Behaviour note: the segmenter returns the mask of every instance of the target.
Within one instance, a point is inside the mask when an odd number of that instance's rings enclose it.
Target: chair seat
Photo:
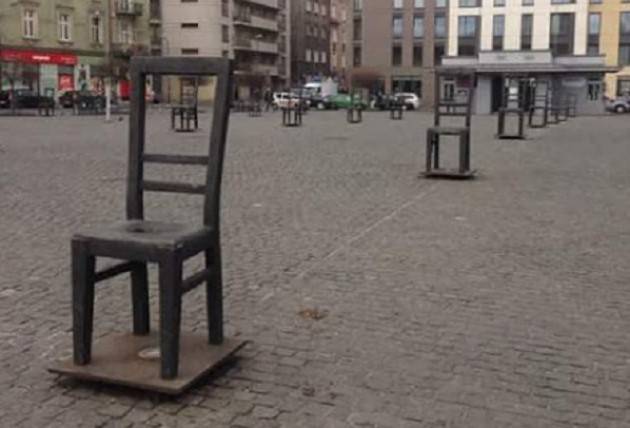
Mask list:
[[[451,127],[436,126],[428,128],[429,131],[440,135],[460,135],[465,133],[469,133],[469,129],[465,127]]]
[[[204,226],[143,220],[127,220],[84,232],[76,233],[72,239],[86,241],[92,254],[111,257],[140,260],[156,260],[166,252],[182,251],[184,257],[196,254],[211,245],[212,228]]]

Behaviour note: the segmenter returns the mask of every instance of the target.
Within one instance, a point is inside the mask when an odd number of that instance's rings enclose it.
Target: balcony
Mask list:
[[[237,0],[240,2],[244,2],[258,5],[274,9],[279,9],[278,2],[277,0]]]
[[[243,74],[256,74],[261,75],[276,76],[279,74],[277,65],[269,64],[263,64],[246,62],[242,62],[237,64],[236,69],[237,73],[239,72]]]
[[[120,16],[129,16],[134,17],[141,16],[143,12],[143,4],[139,3],[129,0],[117,0],[115,3],[115,13]]]
[[[241,10],[235,13],[233,20],[235,25],[240,25],[252,28],[260,29],[268,31],[278,32],[278,24],[276,20],[263,18]]]
[[[278,54],[278,46],[276,42],[270,42],[248,38],[240,37],[236,37],[234,43],[234,49],[236,50],[256,52],[274,54]]]

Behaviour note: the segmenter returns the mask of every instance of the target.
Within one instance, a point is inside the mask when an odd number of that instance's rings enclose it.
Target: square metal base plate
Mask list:
[[[113,333],[94,343],[92,351],[92,359],[90,364],[84,366],[74,365],[72,357],[59,360],[47,369],[51,372],[57,373],[80,379],[114,384],[171,395],[179,395],[195,384],[196,381],[209,373],[244,346],[246,341],[231,339],[225,339],[222,345],[209,345],[206,336],[187,334],[182,334],[180,338],[179,374],[176,379],[166,380],[160,378],[160,358],[144,359],[138,355],[142,351],[159,346],[158,333],[152,333],[146,336],[136,336],[130,333]]]
[[[477,170],[471,170],[462,172],[457,169],[433,169],[433,170],[422,173],[421,176],[428,178],[456,179],[469,179],[474,178]]]

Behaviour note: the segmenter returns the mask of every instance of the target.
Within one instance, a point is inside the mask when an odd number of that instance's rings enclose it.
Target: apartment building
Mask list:
[[[606,75],[606,95],[610,97],[625,95],[630,95],[630,2],[622,0],[591,0],[589,8],[588,31],[588,47],[589,51],[603,54],[607,65],[621,68],[617,73],[610,73]]]
[[[129,64],[131,57],[138,55],[161,55],[161,49],[156,46],[155,39],[160,37],[161,25],[159,0],[108,0],[109,4],[109,19],[108,24],[110,31],[109,46],[109,58],[112,77],[114,78],[118,94],[122,99],[127,99],[130,93],[129,70]],[[150,87],[154,82],[150,81]]]
[[[578,111],[582,113],[597,113],[603,110],[602,98],[604,93],[604,74],[615,69],[606,65],[603,56],[589,47],[589,0],[453,0],[449,7],[449,28],[448,55],[443,62],[445,68],[466,66],[474,69],[477,74],[475,108],[478,113],[489,113],[497,110],[501,103],[501,94],[505,76],[517,74],[523,77],[537,78],[538,77],[551,78],[555,93],[572,93],[578,97]]]
[[[331,57],[330,53],[331,45],[331,0],[292,0],[291,15],[291,26],[294,30],[291,35],[291,71],[294,84],[320,80],[331,73]]]
[[[414,92],[421,98],[423,108],[432,107],[434,95],[434,70],[446,53],[448,30],[448,9],[446,0],[352,0],[351,16],[348,21],[348,44],[351,48],[347,50],[348,65],[355,72],[367,70],[377,76],[379,80],[375,88],[369,88],[375,92],[395,93],[400,92]]]
[[[79,89],[100,89],[103,85],[103,79],[107,73],[107,52],[109,32],[107,24],[108,2],[100,0],[75,0],[35,1],[16,0],[0,2],[0,53],[1,89],[13,88],[26,88],[37,91],[52,89],[56,91]]]
[[[171,56],[222,56],[234,59],[236,83],[235,98],[246,99],[255,94],[259,94],[266,88],[274,88],[284,86],[288,78],[289,68],[289,50],[288,41],[289,28],[287,24],[289,4],[285,0],[162,0],[162,40],[163,54]],[[208,99],[213,91],[211,87],[207,87],[201,98]],[[171,96],[175,97],[178,90],[176,85],[172,85]]]
[[[347,32],[350,2],[349,0],[331,0],[330,7],[330,69],[331,75],[344,85],[346,80],[347,59],[346,57],[348,38]]]

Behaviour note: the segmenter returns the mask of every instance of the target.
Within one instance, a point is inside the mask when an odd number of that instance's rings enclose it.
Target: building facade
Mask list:
[[[603,75],[613,69],[606,66],[603,56],[592,46],[593,38],[589,36],[589,0],[524,0],[520,1],[498,0],[456,0],[449,5],[449,28],[448,57],[444,58],[444,67],[470,67],[477,73],[475,107],[477,113],[489,113],[497,110],[500,106],[505,77],[517,75],[523,78],[543,78],[551,80],[555,94],[570,93],[578,98],[578,111],[582,113],[598,113],[602,111],[604,90]]]
[[[1,89],[24,88],[43,93],[46,90],[61,91],[79,89],[102,89],[104,77],[108,74],[107,57],[109,30],[107,23],[109,3],[105,0],[62,0],[34,1],[17,0],[0,2],[0,51]]]
[[[235,98],[246,99],[260,93],[266,88],[276,88],[284,86],[288,78],[289,68],[289,50],[288,41],[289,27],[287,23],[289,6],[287,0],[201,0],[193,2],[181,2],[181,0],[162,0],[162,48],[164,55],[175,56],[222,56],[234,59],[236,82]],[[206,86],[207,90],[202,90],[201,97],[208,99],[213,89]],[[171,97],[176,97],[178,85],[171,85],[170,91]]]
[[[320,81],[331,74],[331,19],[330,15],[331,9],[331,0],[291,0],[291,26],[294,30],[291,35],[291,71],[293,84],[297,84],[312,81]]]
[[[347,50],[348,36],[347,32],[350,2],[349,0],[331,0],[330,11],[330,71],[332,76],[343,86],[345,87],[347,66],[347,59],[346,54]]]
[[[589,40],[596,41],[599,52],[605,55],[606,64],[610,66],[620,66],[620,71],[616,73],[610,73],[606,75],[606,95],[612,98],[623,95],[630,95],[630,3],[623,0],[596,0],[590,2],[589,15]],[[590,47],[595,44],[589,42]]]
[[[109,59],[111,74],[114,79],[115,87],[119,96],[124,99],[128,98],[130,93],[129,70],[129,63],[132,56],[139,55],[160,55],[161,51],[155,43],[155,39],[160,37],[161,23],[159,15],[160,11],[160,0],[107,0],[109,4]],[[150,81],[149,90],[153,88],[154,82]],[[155,86],[159,88],[159,83]]]
[[[395,93],[400,92],[413,92],[421,98],[423,108],[430,108],[433,103],[434,70],[446,53],[448,34],[448,9],[446,0],[353,0],[351,14],[348,20],[348,39],[347,62],[353,73],[357,74],[362,70],[373,74],[380,81],[371,90],[375,92]]]

